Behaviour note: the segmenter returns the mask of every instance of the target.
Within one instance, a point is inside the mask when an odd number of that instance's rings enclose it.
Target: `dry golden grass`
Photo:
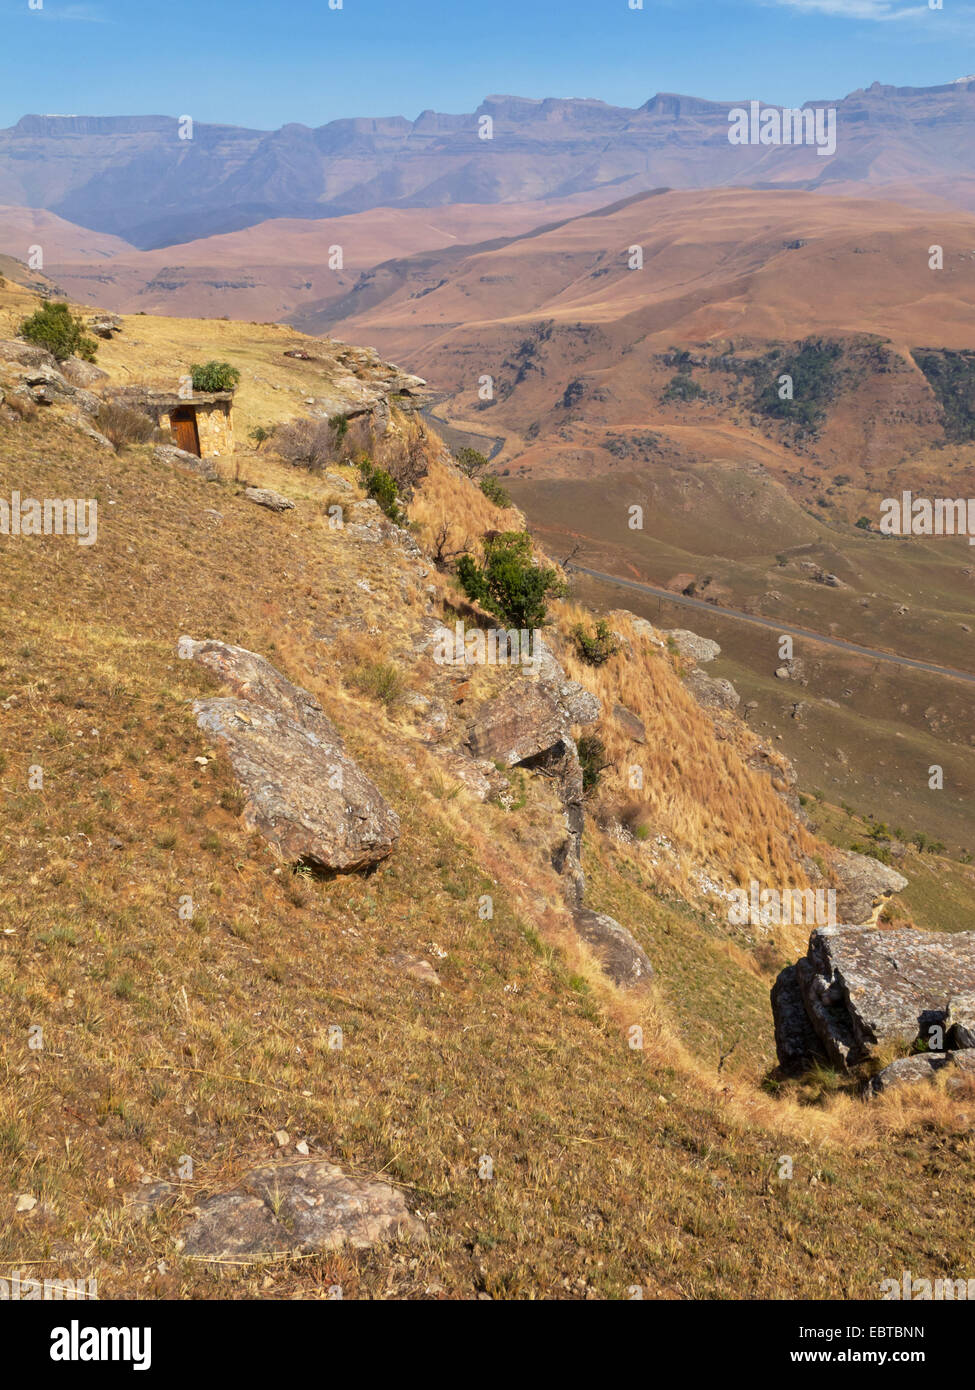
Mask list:
[[[762,1085],[773,1060],[767,990],[777,967],[770,944],[738,941],[654,872],[637,844],[619,844],[589,821],[584,851],[590,903],[625,923],[648,949],[657,974],[650,992],[630,999],[613,990],[569,927],[557,878],[540,851],[553,827],[554,794],[543,778],[528,779],[517,810],[475,801],[414,732],[409,706],[360,692],[356,672],[370,662],[395,668],[462,720],[493,675],[476,671],[463,707],[449,675],[417,660],[412,642],[436,604],[396,546],[363,543],[327,526],[328,485],[260,453],[243,456],[244,475],[295,497],[297,510],[276,517],[242,500],[230,474],[216,485],[156,466],[147,447],[107,456],[51,414],[0,429],[6,483],[48,496],[97,496],[98,545],[27,541],[1,549],[3,646],[0,652],[0,1147],[6,1182],[0,1208],[0,1270],[34,1267],[98,1278],[102,1297],[319,1297],[336,1282],[348,1297],[622,1298],[635,1283],[650,1297],[876,1297],[881,1279],[904,1268],[964,1269],[973,1251],[963,1212],[970,1191],[973,1142],[965,1109],[936,1090],[870,1105],[824,1084]],[[230,640],[262,653],[317,696],[403,821],[399,849],[374,875],[326,882],[289,871],[240,823],[241,796],[226,759],[197,729],[187,702],[212,684],[205,672],[175,657],[180,633]],[[182,1259],[177,1242],[192,1203],[275,1154],[274,1131],[283,1128],[317,1155],[401,1185],[428,1228],[425,1243],[226,1268]],[[687,854],[731,868],[742,859],[783,872],[788,836],[776,797],[756,785],[689,700],[669,662],[635,646],[630,658],[596,672],[568,665],[607,700],[620,699],[647,721],[650,764],[665,782],[651,809],[687,837]],[[176,1204],[143,1224],[121,1198],[144,1176],[176,1181]],[[429,492],[455,487],[479,525],[496,523],[475,492],[432,471]],[[422,985],[391,961],[400,949],[432,962],[442,985]],[[710,818],[707,758],[715,757],[723,803]],[[745,818],[736,846],[726,832],[740,798]],[[495,1158],[495,1180],[477,1179],[480,1154]],[[15,1193],[37,1196],[33,1212],[14,1214]],[[343,1051],[326,1046],[331,1023],[344,1028]],[[782,1154],[794,1158],[794,1179],[777,1178]],[[193,1157],[193,1177],[173,1178],[184,1154]],[[30,788],[28,768],[44,767],[44,789]],[[195,907],[188,922],[176,910],[187,892]],[[628,1045],[633,1024],[644,1028],[643,1049]],[[493,897],[493,917],[477,915],[483,894]],[[563,631],[577,616],[568,604],[558,611]]]

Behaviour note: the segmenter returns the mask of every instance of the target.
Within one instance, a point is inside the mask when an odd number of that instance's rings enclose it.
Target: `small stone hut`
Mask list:
[[[234,454],[233,416],[233,392],[194,393],[188,396],[141,387],[125,388],[112,396],[120,403],[149,415],[159,428],[170,431],[177,447],[202,458]]]

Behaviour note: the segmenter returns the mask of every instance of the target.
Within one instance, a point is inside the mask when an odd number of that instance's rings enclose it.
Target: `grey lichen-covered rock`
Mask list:
[[[721,649],[717,642],[700,636],[689,630],[678,629],[664,632],[663,636],[675,645],[680,655],[691,659],[699,663],[706,663],[713,660],[720,655]]]
[[[928,933],[905,928],[887,931],[866,927],[823,927],[812,932],[806,957],[796,963],[794,980],[780,976],[772,995],[780,1063],[786,1069],[794,1069],[807,1046],[795,1008],[795,984],[808,1020],[830,1062],[841,1068],[855,1067],[889,1046],[904,1048],[950,1037],[955,1020],[949,1002],[975,991],[975,933]],[[967,1006],[955,1008],[965,1029],[973,1022]]]
[[[98,313],[90,319],[88,326],[96,335],[105,339],[110,339],[116,334],[121,332],[123,328],[122,320],[119,316],[111,313]]]
[[[572,920],[576,931],[592,948],[603,969],[613,982],[622,988],[631,989],[646,985],[653,977],[652,966],[646,954],[629,931],[610,916],[580,907],[573,914]]]
[[[76,357],[72,356],[60,364],[60,370],[63,377],[74,387],[87,388],[97,383],[108,379],[108,373],[92,363]]]
[[[296,508],[294,501],[270,489],[253,487],[246,487],[243,493],[244,499],[274,512],[280,512]]]
[[[218,477],[217,471],[211,460],[198,457],[173,445],[157,445],[153,451],[153,458],[157,462],[193,473],[207,481],[216,481]]]
[[[601,711],[599,699],[578,682],[570,679],[548,645],[542,640],[536,638],[535,647],[538,656],[531,673],[553,699],[570,725],[580,725],[592,723],[599,718]]]
[[[575,715],[591,712],[557,688],[526,676],[515,679],[500,694],[483,705],[469,725],[465,742],[474,757],[509,767],[520,765],[543,773],[555,782],[565,817],[566,835],[552,855],[552,863],[565,882],[567,896],[574,906],[580,905],[584,886],[580,854],[584,823],[582,771],[575,742],[569,730]]]
[[[736,709],[740,703],[740,695],[730,681],[724,678],[713,678],[696,668],[689,672],[685,679],[685,686],[703,708],[709,711],[731,711]]]
[[[872,922],[886,898],[908,886],[908,880],[895,870],[873,857],[850,851],[834,850],[831,863],[838,882],[837,895],[837,917],[841,922],[860,925]]]
[[[975,1077],[975,1052],[966,1051],[935,1053],[920,1053],[895,1060],[864,1084],[863,1091],[868,1097],[907,1085],[932,1080],[940,1074],[946,1074],[949,1088],[967,1076]]]
[[[183,1255],[216,1259],[273,1257],[289,1253],[339,1249],[345,1245],[365,1249],[384,1239],[419,1238],[425,1233],[421,1222],[410,1214],[402,1193],[387,1183],[351,1177],[335,1164],[315,1160],[302,1163],[275,1163],[251,1170],[236,1189],[212,1196],[200,1204],[199,1213],[184,1234]]]
[[[975,994],[960,994],[952,997],[948,1002],[945,1021],[945,1044],[950,1049],[975,1049]]]
[[[197,642],[185,636],[179,642],[180,655],[211,668],[236,695],[194,701],[198,725],[227,746],[236,777],[246,795],[243,819],[291,862],[301,862],[322,872],[349,872],[369,867],[390,855],[399,836],[399,819],[375,786],[343,749],[341,738],[312,695],[288,681],[258,654],[217,642]]]
[[[502,762],[505,766],[512,767],[559,747],[568,737],[566,715],[549,692],[539,684],[523,679],[514,681],[499,695],[482,706],[468,728],[467,743],[475,757]]]

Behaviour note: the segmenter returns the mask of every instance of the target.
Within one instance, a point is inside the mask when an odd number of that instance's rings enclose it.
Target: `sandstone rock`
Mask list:
[[[869,1097],[910,1084],[932,1080],[942,1072],[947,1072],[947,1083],[949,1087],[956,1086],[966,1075],[975,1076],[975,1052],[949,1052],[921,1053],[895,1060],[864,1084],[863,1091]]]
[[[795,985],[808,1020],[829,1060],[841,1068],[856,1066],[889,1045],[907,1049],[919,1040],[927,1046],[936,1027],[943,1038],[950,1028],[949,1000],[975,992],[975,933],[928,933],[905,928],[883,931],[868,927],[823,927],[812,932],[806,957],[780,976],[771,994],[781,1066],[794,1070],[809,1042],[796,1011]],[[957,1007],[966,1024],[971,1020],[967,1001]]]
[[[449,748],[437,748],[437,756],[447,772],[465,787],[479,802],[483,802],[493,795],[501,795],[508,787],[507,779],[488,760],[474,760],[465,753]]]
[[[612,712],[614,720],[620,729],[635,743],[644,744],[646,740],[646,729],[642,720],[630,710],[615,702]]]
[[[438,987],[442,984],[440,978],[429,962],[402,951],[396,951],[391,954],[389,958],[390,963],[415,978],[425,983]]]
[[[730,681],[724,678],[713,678],[696,668],[689,672],[685,679],[685,686],[703,708],[710,711],[735,710],[740,703],[740,695]]]
[[[975,995],[954,995],[948,1002],[945,1024],[945,1045],[951,1050],[968,1049],[975,1049]]]
[[[653,971],[650,961],[631,933],[612,917],[580,907],[573,914],[573,925],[580,936],[591,946],[603,969],[614,983],[626,989],[644,986],[653,978]]]
[[[501,694],[483,705],[468,728],[467,743],[476,757],[502,762],[509,768],[557,748],[567,740],[566,717],[554,698],[539,684],[521,679],[512,682]]]
[[[11,340],[0,340],[0,360],[37,368],[46,368],[54,371],[58,371],[58,363],[52,354],[45,349],[22,340],[13,339]]]
[[[242,495],[251,502],[275,512],[279,512],[295,508],[295,502],[270,489],[253,487],[246,487]]]
[[[80,418],[75,422],[80,432],[97,444],[101,447],[115,452],[115,445],[103,434],[85,423]]]
[[[510,767],[521,765],[543,772],[554,780],[565,816],[566,837],[552,855],[552,864],[566,881],[570,901],[580,906],[584,884],[580,856],[584,820],[582,771],[576,746],[569,729],[573,714],[587,713],[571,700],[567,702],[539,680],[522,677],[512,681],[501,694],[484,704],[468,727],[466,743],[475,757]]]
[[[332,1163],[314,1160],[303,1163],[276,1163],[254,1169],[244,1177],[239,1188],[209,1198],[201,1204],[199,1214],[184,1234],[184,1255],[225,1259],[237,1257],[269,1257],[288,1253],[338,1249],[344,1245],[365,1249],[386,1238],[420,1238],[424,1233],[423,1224],[409,1213],[402,1192],[383,1182],[352,1178]]]
[[[117,314],[102,313],[91,318],[88,325],[91,331],[103,339],[110,339],[116,334],[121,332],[123,327],[121,319]]]
[[[837,918],[841,922],[857,925],[867,924],[873,919],[879,906],[892,894],[902,891],[908,884],[908,880],[896,871],[873,857],[850,851],[834,850],[831,862],[838,881],[837,896]]]
[[[568,723],[578,725],[592,723],[600,717],[601,707],[598,698],[578,682],[569,679],[561,665],[545,642],[540,639],[537,643],[538,659],[533,672],[529,672],[555,701]]]
[[[100,381],[108,379],[108,373],[95,365],[77,357],[71,356],[61,363],[60,368],[61,373],[68,382],[76,387],[87,388]]]
[[[248,797],[243,814],[246,825],[262,834],[287,859],[326,872],[349,872],[370,866],[389,856],[399,836],[399,820],[375,786],[344,751],[341,739],[313,696],[285,679],[259,655],[217,642],[198,643],[186,637],[180,639],[180,653],[213,669],[238,695],[194,701],[198,725],[226,744],[236,776]]]
[[[157,445],[153,451],[153,457],[156,462],[194,473],[207,481],[215,481],[218,477],[217,471],[211,460],[202,458],[171,445]]]
[[[342,736],[325,714],[320,703],[310,692],[288,680],[264,657],[246,649],[214,640],[196,640],[184,635],[179,638],[178,651],[181,659],[195,661],[209,669],[222,683],[242,698],[283,714],[301,726],[312,731],[324,743],[342,748]]]
[[[689,630],[676,629],[678,630],[664,631],[663,636],[675,645],[680,655],[700,663],[706,663],[713,660],[720,654],[721,648],[717,642],[700,636]]]

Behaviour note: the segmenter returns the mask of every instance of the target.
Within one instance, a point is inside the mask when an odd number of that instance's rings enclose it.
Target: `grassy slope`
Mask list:
[[[704,914],[664,891],[639,856],[588,828],[589,903],[614,913],[649,948],[659,979],[651,996],[624,1001],[610,989],[555,914],[556,885],[530,852],[535,802],[519,813],[468,804],[409,735],[407,718],[354,692],[359,643],[371,636],[395,658],[425,609],[419,586],[388,547],[357,545],[324,525],[325,486],[250,457],[246,473],[296,496],[298,511],[274,517],[237,498],[235,489],[160,470],[143,449],[107,456],[49,417],[0,430],[3,490],[99,497],[99,543],[29,542],[2,546],[0,917],[2,1149],[7,1191],[41,1199],[27,1216],[3,1198],[0,1261],[98,1275],[102,1296],[314,1296],[339,1281],[348,1296],[622,1297],[636,1283],[650,1296],[873,1296],[880,1279],[901,1269],[964,1270],[972,1251],[962,1212],[970,1183],[970,1125],[936,1093],[872,1108],[807,1087],[769,1096],[756,1085],[773,1056],[766,992],[777,963],[774,949],[730,940]],[[315,691],[404,821],[400,849],[374,876],[324,883],[289,874],[238,821],[239,796],[225,758],[206,746],[186,703],[209,679],[174,656],[182,631],[243,643]],[[280,1127],[318,1154],[402,1184],[429,1227],[425,1245],[231,1268],[183,1262],[174,1243],[188,1205],[270,1155]],[[120,1207],[120,1191],[141,1176],[168,1177],[184,1153],[195,1161],[176,1208],[143,1226]],[[432,960],[443,984],[431,989],[391,965],[397,948]],[[777,1158],[794,1155],[796,1178],[778,1182]],[[494,894],[494,920],[477,919],[481,893]],[[626,1045],[634,1021],[647,1030],[642,1052]],[[494,1181],[476,1177],[481,1153],[495,1159]],[[44,767],[44,791],[28,790],[28,767]],[[344,1028],[344,1050],[327,1049],[327,1027]],[[28,1047],[28,1028],[43,1025],[44,1050]],[[176,915],[184,893],[196,904],[191,923]],[[719,1074],[717,1057],[738,1043]]]

